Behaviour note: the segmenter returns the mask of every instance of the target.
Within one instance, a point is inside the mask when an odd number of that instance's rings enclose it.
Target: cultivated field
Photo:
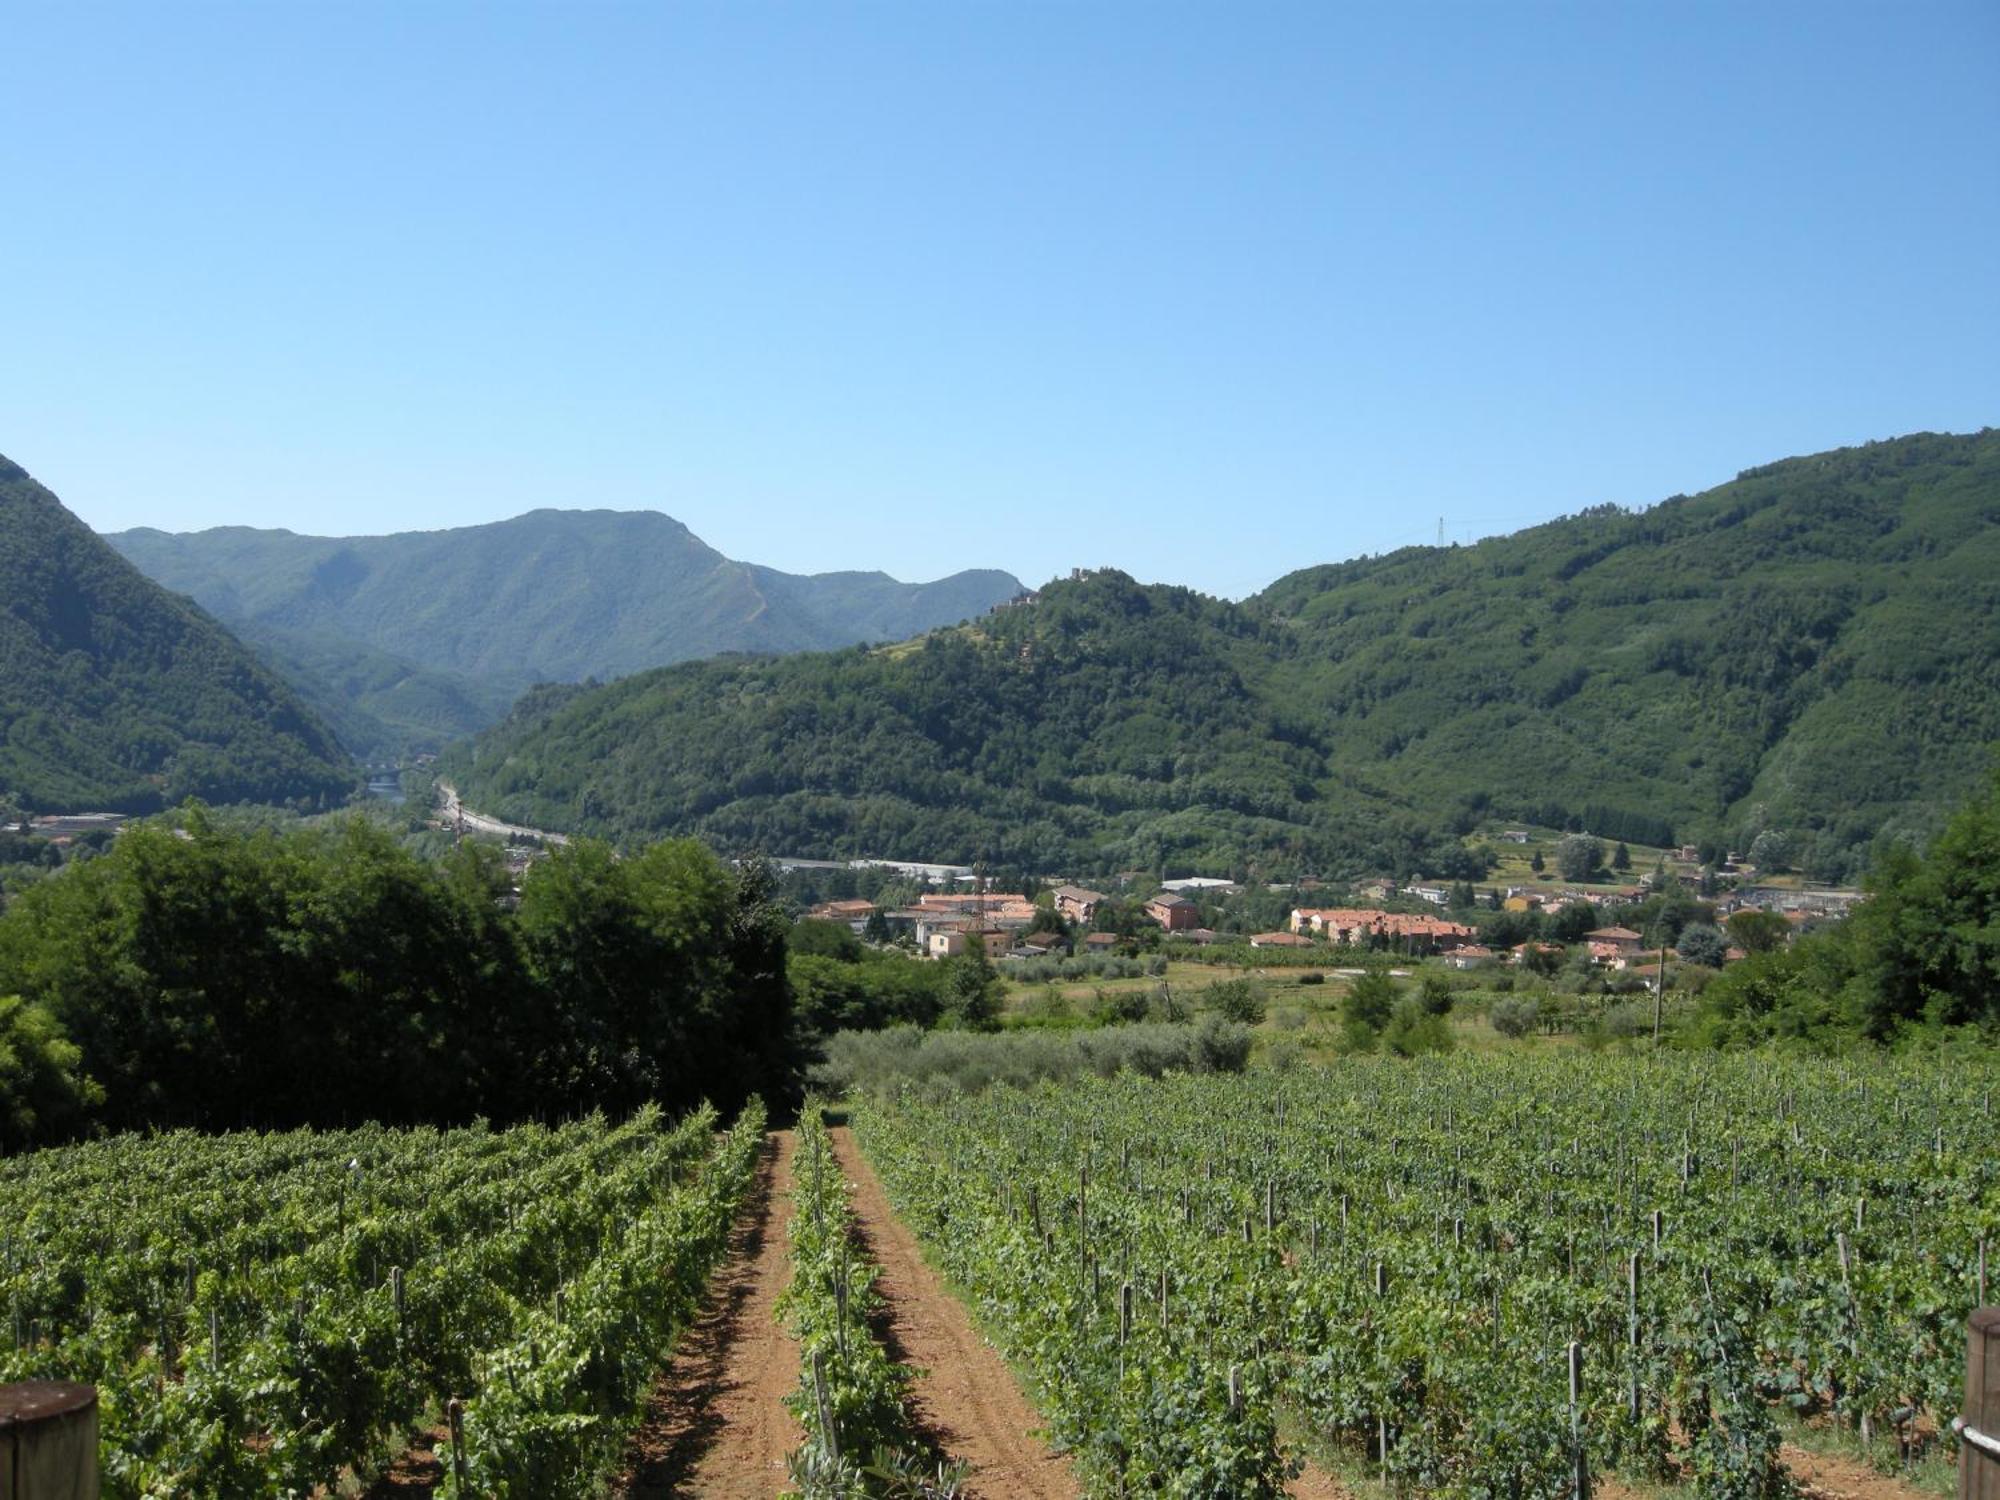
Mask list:
[[[130,1138],[0,1161],[9,1224],[0,1233],[0,1378],[85,1378],[102,1389],[108,1495],[774,1496],[1333,1496],[1398,1492],[1558,1499],[1586,1475],[1595,1492],[1771,1500],[1803,1482],[1822,1500],[1910,1500],[1947,1480],[1967,1316],[2000,1224],[1999,1067],[1924,1059],[1825,1062],[1548,1052],[1403,1060],[1373,1057],[1278,1073],[1102,1079],[944,1099],[849,1100],[850,1135],[809,1110],[796,1129],[767,1134],[756,1112],[724,1132],[712,1115],[525,1129]]]

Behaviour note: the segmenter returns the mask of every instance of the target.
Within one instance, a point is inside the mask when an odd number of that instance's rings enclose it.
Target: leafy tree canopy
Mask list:
[[[1718,1042],[1770,1035],[1828,1041],[1854,1033],[1885,1042],[1913,1030],[1969,1026],[2000,1032],[2000,771],[1994,772],[1985,791],[1960,811],[1922,857],[1899,847],[1889,852],[1870,881],[1872,896],[1843,921],[1786,947],[1758,953],[1720,975],[1703,993],[1703,1036]]]
[[[679,1110],[706,1098],[732,1110],[752,1093],[783,1090],[791,1074],[791,1008],[782,924],[759,866],[733,871],[692,841],[668,841],[626,860],[589,841],[558,851],[523,878],[517,910],[510,910],[507,873],[490,849],[467,843],[439,862],[424,862],[363,818],[292,832],[228,830],[194,807],[177,830],[159,820],[130,827],[107,852],[26,889],[0,917],[0,995],[17,995],[0,1021],[0,1095],[18,1120],[24,1098],[39,1132],[66,1129],[64,1078],[95,1124],[116,1128],[325,1125],[363,1117],[395,1122],[536,1117],[601,1108],[624,1112],[649,1099]]]

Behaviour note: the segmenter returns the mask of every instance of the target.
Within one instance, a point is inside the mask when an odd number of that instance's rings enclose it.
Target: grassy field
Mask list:
[[[1085,1027],[1116,1020],[1195,1020],[1213,1008],[1206,995],[1214,985],[1248,979],[1263,999],[1263,1019],[1254,1026],[1254,1059],[1269,1064],[1323,1062],[1345,1054],[1343,1003],[1352,979],[1333,963],[1321,968],[1256,968],[1173,961],[1162,975],[1073,979],[1049,984],[1009,979],[1002,1004],[1003,1024],[1012,1027]],[[1649,1007],[1644,996],[1569,998],[1507,968],[1475,974],[1419,962],[1388,971],[1402,990],[1413,993],[1429,974],[1443,975],[1457,994],[1448,1022],[1451,1050],[1472,1053],[1525,1053],[1618,1043],[1600,1023],[1619,1006]],[[1489,1021],[1489,1005],[1509,995],[1540,998],[1545,1008],[1570,1006],[1569,1018],[1523,1037],[1504,1037]],[[1670,1019],[1690,1003],[1688,996],[1670,993],[1667,1002]]]
[[[1015,1026],[1088,1026],[1107,1007],[1140,999],[1148,1000],[1151,1019],[1190,1019],[1208,1012],[1207,990],[1226,981],[1246,979],[1257,985],[1264,1001],[1264,1018],[1255,1028],[1258,1060],[1324,1061],[1341,1053],[1342,1004],[1350,981],[1336,969],[1255,969],[1174,961],[1162,976],[1080,979],[1046,984],[1009,980],[1003,1003],[1003,1023]],[[1478,1052],[1574,1046],[1578,1038],[1567,1034],[1507,1039],[1493,1029],[1484,1012],[1491,993],[1472,987],[1465,976],[1451,975],[1461,990],[1460,1006],[1450,1019],[1454,1046],[1459,1050]],[[1421,965],[1392,971],[1403,985],[1414,986],[1428,970]],[[1306,982],[1311,974],[1320,975],[1320,983]]]
[[[1567,884],[1556,870],[1555,851],[1565,835],[1561,830],[1542,827],[1528,827],[1529,843],[1513,844],[1500,838],[1501,829],[1496,826],[1467,837],[1467,844],[1484,844],[1493,850],[1499,862],[1493,872],[1476,884],[1480,888],[1521,884],[1559,886]],[[1627,843],[1631,866],[1626,871],[1604,871],[1612,885],[1632,884],[1655,869],[1660,859],[1667,859],[1670,869],[1678,862],[1678,850]],[[1538,850],[1542,853],[1546,868],[1538,873],[1532,869],[1533,854]],[[1604,840],[1607,864],[1617,846],[1617,840]]]

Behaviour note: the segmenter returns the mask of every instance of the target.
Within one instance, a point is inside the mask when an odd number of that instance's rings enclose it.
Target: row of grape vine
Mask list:
[[[1764,1500],[1784,1491],[1778,1408],[1869,1430],[1948,1434],[1957,1402],[1964,1326],[2000,1216],[2000,1167],[1989,1064],[1571,1056],[1541,1059],[1354,1060],[1324,1071],[1096,1082],[951,1100],[861,1103],[855,1129],[901,1211],[1032,1377],[1046,1419],[1101,1493],[1275,1497],[1298,1460],[1276,1436],[1286,1415],[1400,1485],[1462,1494],[1557,1499],[1583,1469],[1689,1481],[1698,1496]]]
[[[949,1500],[958,1493],[964,1471],[945,1462],[926,1470],[923,1446],[912,1426],[909,1402],[914,1371],[892,1359],[872,1328],[883,1306],[876,1284],[881,1270],[862,1249],[849,1185],[840,1169],[818,1100],[809,1100],[800,1114],[794,1160],[795,1202],[789,1230],[790,1281],[778,1307],[800,1348],[800,1383],[786,1404],[802,1424],[807,1439],[791,1457],[791,1477],[798,1500],[863,1500],[872,1496],[899,1500]]]
[[[624,1425],[722,1249],[762,1145],[762,1109],[754,1106],[725,1134],[707,1109],[671,1126],[650,1108],[619,1125],[593,1119],[548,1128],[404,1130],[128,1137],[1,1160],[0,1381],[41,1378],[87,1381],[99,1389],[104,1491],[113,1497],[305,1495],[384,1468],[411,1431],[450,1413],[458,1439],[445,1445],[449,1492],[490,1496],[570,1494],[615,1456]]]

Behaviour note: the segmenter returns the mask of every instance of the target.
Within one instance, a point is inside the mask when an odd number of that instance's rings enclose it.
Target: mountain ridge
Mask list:
[[[1237,605],[1109,572],[1046,586],[1038,601],[886,652],[671,668],[522,709],[448,758],[462,792],[490,812],[540,826],[633,838],[691,830],[733,849],[1002,862],[1071,869],[1287,863],[1294,868],[1450,866],[1462,835],[1488,817],[1593,824],[1613,837],[1750,840],[1771,832],[1808,868],[1852,875],[1877,836],[1919,837],[1974,785],[2000,732],[2000,431],[1920,435],[1759,466],[1712,490],[1632,511],[1609,505],[1466,547],[1418,548],[1297,570]]]
[[[793,575],[724,557],[677,519],[658,512],[541,507],[500,522],[362,537],[317,537],[276,528],[223,527],[185,534],[137,527],[105,539],[157,581],[196,600],[274,658],[287,661],[306,695],[340,711],[350,740],[440,742],[492,722],[496,707],[537,682],[614,678],[659,665],[730,652],[785,652],[896,638],[973,616],[1020,591],[1019,580],[996,570],[970,570],[928,583],[904,584],[880,572]],[[439,714],[420,723],[384,696],[408,683],[344,692],[333,679],[389,681],[385,659],[429,676],[423,699]]]

